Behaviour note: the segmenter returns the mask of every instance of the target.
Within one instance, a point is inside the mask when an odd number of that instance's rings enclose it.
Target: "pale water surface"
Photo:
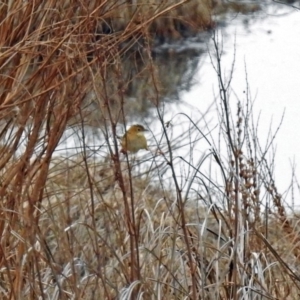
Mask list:
[[[251,18],[241,15],[227,16],[227,25],[223,28],[218,30],[218,36],[223,48],[222,64],[224,73],[228,77],[234,60],[233,80],[231,85],[234,92],[230,97],[232,107],[236,106],[237,97],[243,102],[245,98],[246,80],[246,69],[247,71],[247,78],[254,106],[254,117],[259,119],[259,141],[264,145],[271,125],[274,134],[284,114],[284,119],[275,141],[276,148],[275,175],[276,182],[283,194],[291,182],[292,170],[291,164],[294,162],[296,166],[296,174],[299,179],[300,171],[298,166],[300,162],[300,136],[299,132],[300,108],[300,11],[284,5],[277,6],[266,6],[263,11],[255,14]],[[211,57],[206,53],[200,57],[199,69],[194,78],[195,83],[190,91],[181,93],[181,99],[192,106],[180,106],[179,111],[184,111],[195,120],[199,117],[199,113],[204,113],[214,100],[214,96],[218,93],[217,77],[211,63]],[[206,115],[206,119],[211,121],[210,129],[218,122],[216,110]],[[213,55],[213,45],[211,40],[208,45],[209,52]],[[291,200],[288,195],[286,199],[292,205]],[[296,206],[300,205],[300,200],[296,203],[297,199],[294,204]],[[300,198],[298,194],[295,199]],[[171,115],[175,114],[174,110]]]

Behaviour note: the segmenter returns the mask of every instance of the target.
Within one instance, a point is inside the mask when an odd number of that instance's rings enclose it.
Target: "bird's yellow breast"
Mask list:
[[[122,150],[131,152],[135,153],[142,149],[148,150],[147,143],[147,141],[143,133],[141,132],[139,132],[134,134],[128,133],[126,133],[123,137],[121,142]]]

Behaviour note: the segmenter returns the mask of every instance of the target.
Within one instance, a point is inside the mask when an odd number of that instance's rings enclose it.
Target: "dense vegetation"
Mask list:
[[[179,39],[203,30],[215,28],[212,13],[224,10],[214,1],[157,1],[28,1],[16,0],[0,2],[0,133],[1,137],[0,232],[0,299],[299,299],[297,263],[300,249],[297,215],[288,215],[273,177],[272,136],[266,146],[262,146],[252,114],[252,100],[246,84],[244,101],[230,100],[230,80],[224,80],[219,36],[213,31],[214,52],[211,56],[219,82],[219,91],[216,101],[219,114],[219,141],[212,138],[210,125],[201,126],[200,119],[191,119],[185,115],[173,120],[164,120],[164,97],[168,94],[165,83],[173,80],[160,71],[160,62],[153,57],[153,48],[157,43]],[[120,126],[133,121],[129,118],[141,105],[149,110],[160,125],[160,132],[152,136],[151,152],[135,156],[119,154]],[[204,145],[211,150],[199,159],[198,152]],[[94,147],[90,147],[91,131],[97,136]],[[172,139],[174,131],[185,129],[179,138]],[[187,149],[184,158],[178,154],[180,149]],[[135,86],[137,77],[143,83]],[[257,4],[249,10],[258,9]]]

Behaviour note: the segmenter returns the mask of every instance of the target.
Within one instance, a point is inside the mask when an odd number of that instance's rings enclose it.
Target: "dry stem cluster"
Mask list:
[[[232,120],[228,96],[230,85],[226,86],[223,78],[218,42],[214,39],[217,58],[216,69],[220,85],[221,112],[220,117],[220,131],[227,146],[228,156],[224,158],[220,151],[202,131],[198,123],[186,118],[192,129],[178,140],[170,139],[173,122],[165,122],[160,98],[163,94],[155,62],[150,55],[154,34],[167,39],[180,37],[187,28],[192,31],[213,26],[211,15],[213,1],[119,1],[25,1],[17,0],[0,2],[0,139],[0,183],[0,294],[2,299],[239,299],[297,299],[299,280],[295,267],[299,254],[298,225],[288,217],[272,176],[272,167],[266,159],[267,149],[261,151],[256,131],[250,125],[251,109],[245,109],[239,104],[236,126]],[[118,124],[127,122],[127,92],[133,80],[124,76],[123,60],[133,48],[145,50],[139,57],[147,57],[143,69],[148,75],[146,82],[150,89],[148,106],[154,108],[162,129],[161,139],[155,139],[157,149],[164,147],[159,158],[149,154],[142,163],[136,158],[119,155]],[[181,147],[182,138],[197,134],[212,147],[212,152],[198,163],[176,155],[176,150]],[[73,148],[66,145],[67,155],[54,153],[69,128],[76,130],[80,146]],[[99,144],[96,152],[88,146],[87,124],[98,128]],[[206,160],[217,166],[223,182],[201,172]],[[191,157],[198,144],[190,141],[188,146]],[[186,174],[178,172],[178,161],[189,170]],[[99,115],[93,122],[94,110]],[[263,208],[267,200],[267,210]]]

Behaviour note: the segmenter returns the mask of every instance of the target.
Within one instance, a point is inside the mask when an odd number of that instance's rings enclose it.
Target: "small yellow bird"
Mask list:
[[[133,153],[137,153],[139,150],[143,149],[148,150],[147,141],[144,135],[144,132],[147,131],[142,125],[132,125],[126,132],[122,138],[121,141],[121,145],[122,147],[121,152],[125,154],[128,151]]]

